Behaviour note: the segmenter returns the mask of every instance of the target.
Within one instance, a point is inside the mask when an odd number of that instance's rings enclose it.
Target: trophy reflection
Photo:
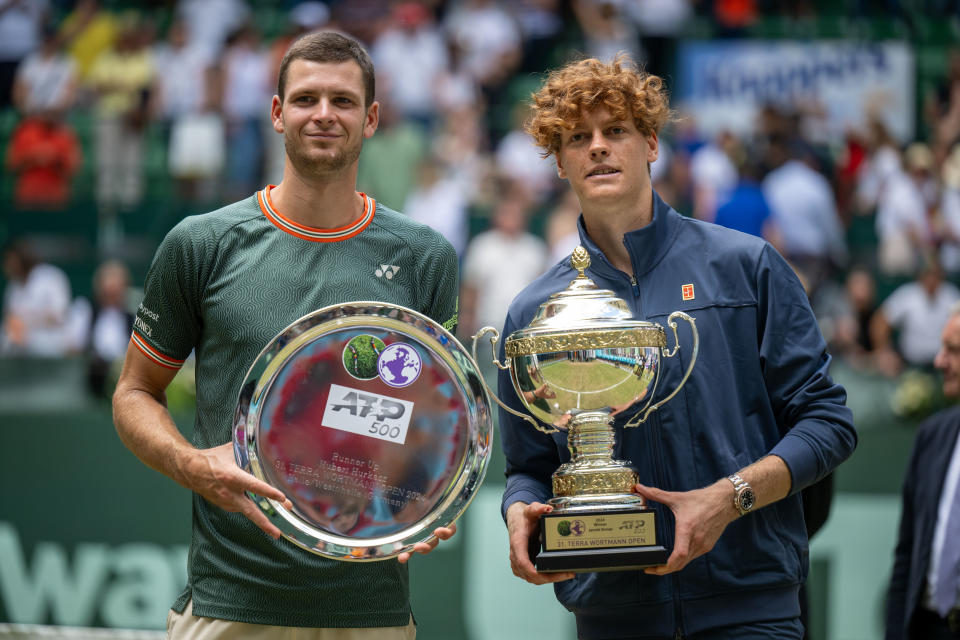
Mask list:
[[[492,327],[483,327],[473,339],[474,360],[478,342],[489,333],[495,366],[510,371],[513,387],[530,416],[505,406],[492,391],[490,395],[507,411],[522,418],[544,433],[566,432],[571,461],[561,465],[552,475],[552,511],[540,517],[540,549],[533,562],[539,572],[577,572],[633,569],[665,563],[670,551],[656,541],[656,514],[632,488],[639,480],[629,461],[613,459],[615,436],[612,416],[635,408],[636,414],[624,427],[635,427],[666,402],[673,398],[689,377],[697,357],[700,340],[693,317],[676,310],[667,318],[674,337],[674,349],[667,350],[665,331],[659,324],[634,319],[625,301],[600,288],[584,274],[591,261],[583,246],[574,250],[570,263],[579,273],[566,289],[553,295],[541,305],[531,323],[507,337],[504,346],[506,364],[495,357],[499,332]],[[673,357],[680,347],[675,317],[689,322],[694,340],[689,363],[677,387],[663,399],[653,404],[662,357]]]

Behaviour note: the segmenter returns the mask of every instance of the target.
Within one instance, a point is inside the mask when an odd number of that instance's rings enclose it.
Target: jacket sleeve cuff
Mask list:
[[[528,504],[534,502],[546,502],[550,495],[543,483],[529,476],[515,474],[508,477],[506,489],[502,500],[501,509],[501,514],[505,522],[508,508],[515,502],[523,502]]]
[[[787,466],[791,476],[791,487],[789,495],[794,495],[819,479],[818,472],[817,456],[812,447],[801,437],[788,433],[773,448],[769,453],[781,458]]]

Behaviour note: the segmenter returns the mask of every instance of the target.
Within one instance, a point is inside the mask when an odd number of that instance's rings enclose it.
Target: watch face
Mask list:
[[[756,501],[755,495],[752,489],[747,488],[741,492],[738,498],[739,500],[740,510],[744,512],[751,510],[754,506]]]

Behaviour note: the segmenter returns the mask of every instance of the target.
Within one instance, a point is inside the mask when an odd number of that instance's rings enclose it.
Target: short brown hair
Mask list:
[[[668,97],[661,78],[641,70],[624,54],[618,54],[609,64],[593,58],[576,61],[550,73],[541,89],[532,95],[533,115],[524,128],[534,139],[535,144],[541,148],[544,156],[557,153],[560,147],[562,129],[570,130],[580,121],[584,113],[601,105],[606,106],[615,117],[625,119],[631,115],[637,128],[644,135],[656,134],[672,117]]]
[[[354,39],[335,32],[318,32],[306,34],[295,41],[288,50],[281,61],[278,77],[278,96],[283,102],[288,68],[293,61],[299,59],[320,63],[339,63],[353,61],[357,63],[362,70],[365,94],[365,107],[369,107],[375,99],[375,85],[374,68],[371,58],[364,48]]]

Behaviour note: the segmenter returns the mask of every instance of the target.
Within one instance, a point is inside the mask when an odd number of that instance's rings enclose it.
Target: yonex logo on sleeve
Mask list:
[[[399,266],[393,265],[381,264],[375,271],[375,275],[379,278],[385,278],[389,280],[393,278],[399,271]]]

